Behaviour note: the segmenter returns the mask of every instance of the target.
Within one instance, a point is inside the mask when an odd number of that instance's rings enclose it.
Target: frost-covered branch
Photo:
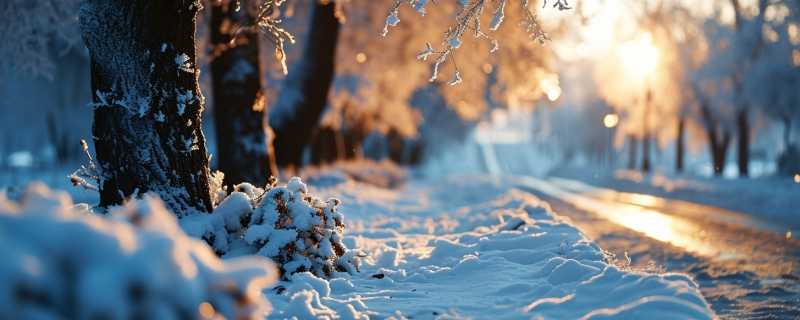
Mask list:
[[[96,163],[90,153],[87,142],[85,140],[81,139],[82,150],[87,160],[87,164],[81,165],[79,169],[72,173],[69,177],[72,184],[77,187],[81,187],[88,190],[95,191],[99,190],[98,186],[102,184],[102,170]]]
[[[444,34],[441,49],[437,50],[428,42],[423,51],[416,56],[420,60],[426,61],[431,55],[435,55],[433,73],[430,79],[431,83],[438,78],[441,65],[445,63],[448,59],[453,61],[455,70],[453,78],[448,84],[455,85],[461,82],[460,72],[455,62],[454,54],[457,49],[461,47],[462,39],[465,34],[470,33],[477,39],[483,39],[491,43],[490,53],[494,53],[499,47],[498,41],[483,30],[481,20],[488,6],[491,10],[491,17],[489,31],[493,32],[498,30],[504,21],[508,0],[458,0],[459,7],[453,23]],[[530,38],[543,44],[550,39],[543,29],[536,14],[532,11],[529,0],[519,0],[518,10],[523,12],[523,19],[520,23]],[[390,9],[382,33],[383,37],[387,35],[390,27],[396,26],[400,23],[399,10],[402,5],[407,4],[423,16],[426,14],[426,7],[429,2],[436,2],[427,0],[395,0]],[[566,0],[556,0],[552,7],[561,10],[567,10],[572,9]],[[549,3],[544,0],[544,7]]]
[[[287,0],[262,0],[255,9],[257,12],[255,25],[249,26],[242,26],[235,32],[238,33],[247,30],[257,30],[270,42],[275,46],[275,57],[281,64],[284,74],[288,74],[288,69],[286,61],[286,57],[285,46],[287,42],[291,44],[295,43],[295,37],[281,26],[280,8]],[[236,0],[236,9],[241,11],[241,0]],[[232,41],[235,41],[235,36]]]

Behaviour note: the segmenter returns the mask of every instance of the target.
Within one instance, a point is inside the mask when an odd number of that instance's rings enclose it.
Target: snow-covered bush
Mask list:
[[[222,261],[200,241],[189,237],[180,229],[174,217],[157,198],[147,196],[112,210],[107,217],[91,213],[86,206],[74,206],[66,194],[48,190],[44,185],[31,185],[18,202],[9,201],[0,193],[0,249],[5,255],[0,270],[0,313],[4,318],[27,319],[33,318],[178,319],[223,317],[249,319],[262,318],[271,308],[261,291],[274,282],[277,275],[273,266],[266,258],[250,257]]]
[[[286,186],[275,187],[266,192],[252,215],[249,227],[244,236],[245,242],[259,249],[258,255],[269,257],[279,264],[283,275],[287,276],[297,272],[309,271],[316,275],[330,277],[335,271],[350,272],[357,271],[358,264],[357,257],[343,245],[342,238],[344,230],[343,215],[336,211],[340,201],[332,198],[324,201],[308,194],[307,186],[298,178],[294,176]]]
[[[265,190],[246,183],[237,185],[232,193],[222,200],[212,214],[194,214],[181,219],[180,223],[189,234],[203,239],[211,245],[218,254],[226,257],[253,254],[270,258],[279,265],[282,277],[287,278],[294,273],[307,271],[319,276],[330,277],[335,272],[357,272],[359,260],[355,252],[347,249],[341,241],[345,227],[342,214],[336,210],[340,200],[334,199],[323,200],[309,195],[307,187],[300,178],[294,177],[285,185],[267,185]]]

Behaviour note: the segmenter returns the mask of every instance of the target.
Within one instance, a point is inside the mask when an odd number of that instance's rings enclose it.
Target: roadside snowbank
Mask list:
[[[0,314],[11,319],[90,319],[94,318],[115,319],[141,318],[146,319],[210,318],[219,315],[229,318],[257,319],[263,317],[271,307],[260,292],[275,281],[277,273],[270,261],[256,256],[221,261],[202,241],[187,237],[159,199],[147,197],[112,210],[108,218],[91,213],[86,205],[73,205],[67,193],[51,191],[41,184],[32,184],[21,196],[21,202],[9,201],[0,193],[0,250],[3,254],[0,271]]]
[[[413,182],[401,190],[391,191],[350,181],[317,191],[343,200],[341,211],[346,214],[348,233],[344,240],[348,247],[362,249],[367,256],[359,274],[341,274],[329,281],[304,273],[294,275],[291,282],[281,282],[267,294],[275,307],[274,318],[340,317],[346,319],[385,318],[389,317],[423,319],[443,317],[463,317],[503,319],[534,318],[538,317],[564,319],[601,318],[706,319],[713,317],[713,313],[690,278],[677,274],[658,275],[626,271],[608,264],[602,251],[568,223],[549,211],[546,205],[528,193],[512,189],[509,183],[485,178],[463,178],[431,182]]]

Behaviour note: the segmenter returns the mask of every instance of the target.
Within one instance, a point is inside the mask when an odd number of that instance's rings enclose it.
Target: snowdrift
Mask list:
[[[538,318],[557,319],[645,318],[652,319],[709,319],[715,317],[691,278],[678,274],[652,274],[621,270],[607,262],[603,252],[570,224],[550,211],[546,205],[530,194],[513,189],[508,183],[484,178],[462,178],[455,180],[415,182],[398,191],[391,191],[352,182],[317,191],[343,200],[342,210],[348,213],[348,235],[344,240],[349,247],[362,249],[367,255],[359,273],[326,280],[307,273],[295,274],[291,281],[280,282],[268,295],[275,307],[274,318],[300,318],[323,317],[349,319],[385,318],[389,317],[423,319],[441,318],[522,319]]]
[[[0,265],[0,314],[11,319],[180,319],[196,319],[220,316],[231,319],[261,319],[271,308],[261,291],[274,282],[278,274],[271,262],[266,259],[254,256],[221,261],[206,244],[185,234],[160,200],[148,197],[111,210],[108,217],[90,213],[86,205],[73,205],[65,193],[51,191],[42,184],[33,184],[27,190],[19,203],[8,200],[0,193],[0,250],[4,256]]]

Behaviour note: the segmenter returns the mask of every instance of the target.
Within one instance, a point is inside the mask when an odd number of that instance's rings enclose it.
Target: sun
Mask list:
[[[626,73],[633,81],[646,81],[650,75],[656,71],[659,61],[659,52],[652,40],[652,36],[648,33],[644,33],[639,37],[633,40],[620,44],[617,49],[619,58]]]

